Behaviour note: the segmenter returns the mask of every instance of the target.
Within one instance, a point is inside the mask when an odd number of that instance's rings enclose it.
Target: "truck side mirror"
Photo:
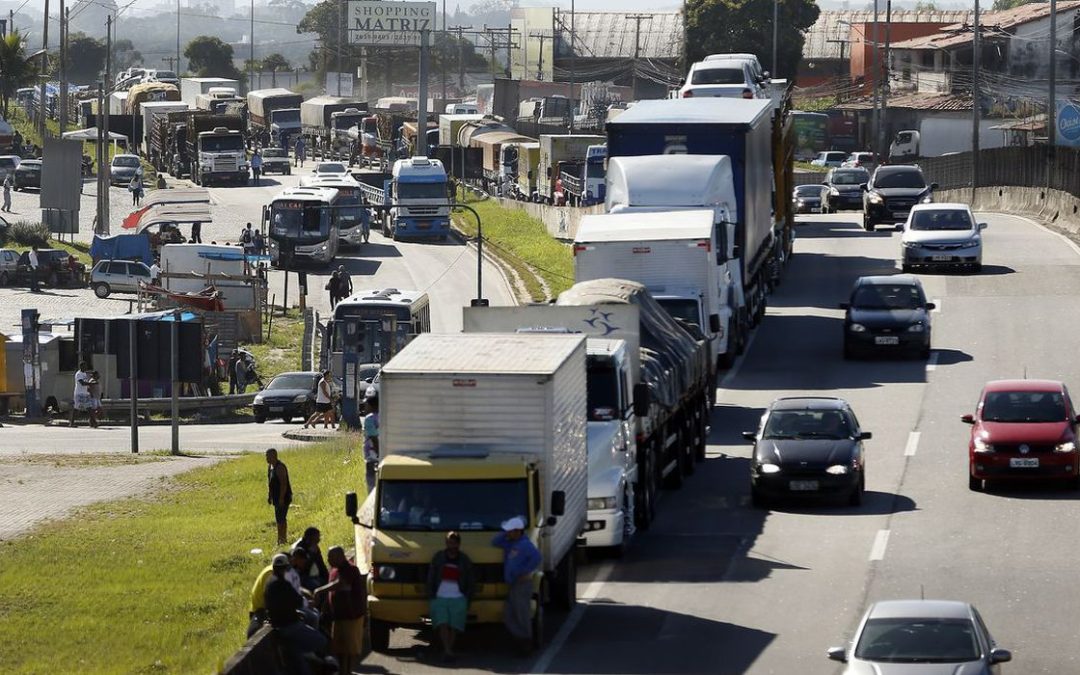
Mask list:
[[[345,496],[345,511],[347,516],[351,519],[356,519],[358,512],[358,498],[356,492],[348,492]]]
[[[644,383],[639,383],[634,385],[633,390],[633,410],[636,417],[645,417],[648,413],[651,402],[651,392],[648,385]]]
[[[719,314],[711,314],[709,317],[709,324],[710,332],[715,334],[721,332],[721,323]]]
[[[565,511],[565,492],[561,490],[554,490],[551,495],[551,511],[550,515],[557,517],[564,515]]]

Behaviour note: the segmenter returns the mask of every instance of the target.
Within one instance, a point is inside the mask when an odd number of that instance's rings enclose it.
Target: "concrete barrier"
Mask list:
[[[551,236],[562,241],[573,242],[582,216],[590,214],[604,214],[604,204],[599,204],[588,207],[552,206],[503,198],[498,198],[499,205],[509,208],[516,208],[541,221]]]
[[[944,190],[935,194],[935,200],[941,202],[957,202],[968,203],[976,210],[1006,213],[1025,216],[1042,222],[1055,229],[1071,235],[1080,236],[1080,198],[1063,191],[1028,187],[999,186],[977,188],[973,201],[971,189]]]

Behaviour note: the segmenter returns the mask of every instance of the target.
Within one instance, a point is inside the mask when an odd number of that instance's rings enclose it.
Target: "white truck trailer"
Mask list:
[[[180,100],[192,108],[197,107],[197,100],[200,95],[209,94],[212,88],[231,89],[234,96],[240,89],[239,82],[233,79],[212,77],[185,77],[180,80]]]

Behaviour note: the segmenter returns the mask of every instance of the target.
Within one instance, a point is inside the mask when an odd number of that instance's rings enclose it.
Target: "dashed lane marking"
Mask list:
[[[884,559],[888,542],[890,535],[890,530],[886,529],[877,531],[869,556],[869,561],[880,561]]]
[[[921,433],[917,431],[911,431],[909,434],[904,453],[905,456],[914,456],[916,453]]]

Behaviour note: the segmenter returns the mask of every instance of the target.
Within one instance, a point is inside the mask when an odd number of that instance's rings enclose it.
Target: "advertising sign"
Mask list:
[[[1059,101],[1057,117],[1057,145],[1072,147],[1080,147],[1080,106],[1070,101]]]
[[[420,47],[422,32],[434,32],[436,25],[436,2],[405,2],[374,0],[348,0],[348,43],[356,45],[386,47]]]

